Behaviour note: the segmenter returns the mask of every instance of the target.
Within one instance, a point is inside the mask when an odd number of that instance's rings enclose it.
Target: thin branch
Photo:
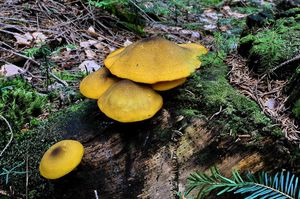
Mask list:
[[[278,69],[286,65],[290,64],[290,63],[295,61],[300,60],[300,54],[296,55],[298,56],[293,57],[293,58],[286,61],[276,66],[269,71],[269,73],[272,73]]]
[[[141,8],[132,0],[129,0],[132,4],[140,10],[144,15],[145,16],[141,15],[147,20],[149,20],[154,23],[157,21],[154,20]]]
[[[94,190],[95,198],[98,199],[99,199],[97,191],[98,190]]]
[[[223,110],[222,106],[221,105],[219,111],[213,114],[208,120],[210,120],[221,113]]]
[[[0,46],[0,50],[1,49],[5,51],[9,52],[16,55],[31,61],[39,66],[40,66],[40,63],[39,63],[31,58],[19,53],[14,51],[13,49],[12,51],[13,48],[9,46],[9,45],[5,43],[0,41],[0,44],[2,44],[10,48],[11,49],[7,49]]]
[[[17,18],[12,18],[0,16],[0,19],[14,21],[18,21],[27,23],[31,23],[34,22],[32,23],[36,22],[32,20],[28,20]]]
[[[29,182],[28,167],[29,167],[28,160],[28,155],[27,153],[26,160],[26,199],[28,199],[28,186]]]
[[[69,86],[67,82],[63,80],[62,80],[54,74],[53,73],[49,71],[49,75],[50,75],[60,83],[67,87]]]
[[[7,120],[4,116],[0,115],[0,118],[4,120],[8,127],[10,132],[10,136],[11,135],[9,140],[5,147],[4,148],[0,153],[0,158],[2,155],[11,143],[13,139],[13,133],[12,128],[8,121]]]

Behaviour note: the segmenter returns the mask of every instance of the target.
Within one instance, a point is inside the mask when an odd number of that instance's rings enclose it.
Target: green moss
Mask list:
[[[58,76],[61,79],[67,81],[78,81],[82,79],[85,75],[85,73],[83,72],[79,72],[81,71],[76,72],[76,73],[64,70],[64,71],[55,72],[54,74]]]
[[[39,44],[31,48],[27,49],[26,48],[23,52],[26,56],[31,57],[41,57],[46,56],[51,54],[51,50],[49,46],[43,43]]]
[[[20,130],[24,127],[25,124],[29,124],[29,128],[37,125],[39,123],[36,121],[34,121],[34,118],[41,114],[46,107],[47,99],[45,96],[41,95],[35,91],[33,89],[26,81],[21,78],[17,78],[12,80],[8,80],[3,78],[0,81],[0,91],[1,95],[0,100],[0,114],[4,116],[8,121],[12,127],[15,135],[17,138],[21,134]],[[1,136],[5,138],[8,136],[5,136],[7,129],[6,125],[1,125],[0,130]],[[1,139],[0,146],[3,146],[3,142],[5,143],[7,139]]]
[[[243,7],[237,7],[233,10],[235,10],[240,13],[245,14],[254,14],[259,12],[263,10],[262,9],[258,7],[252,6],[247,6]]]
[[[40,176],[38,169],[39,162],[43,154],[50,146],[58,141],[63,139],[61,135],[61,131],[56,129],[57,128],[65,127],[69,120],[72,120],[71,117],[80,117],[85,114],[86,109],[96,108],[94,106],[90,107],[92,102],[88,101],[77,104],[51,115],[49,119],[41,121],[39,127],[22,134],[20,139],[13,139],[13,141],[0,159],[0,173],[3,168],[9,169],[23,162],[23,165],[18,168],[17,171],[24,171],[26,159],[28,156],[30,178],[29,185],[29,198],[46,198],[53,191],[52,188],[51,182],[44,179]],[[4,185],[4,188],[8,190],[10,186],[17,194],[25,194],[25,175],[9,175],[8,183],[1,183],[5,180],[4,176],[0,176],[0,184]],[[104,121],[100,124],[104,125]],[[94,123],[90,125],[96,126]]]
[[[120,25],[129,30],[139,34],[143,36],[145,33],[143,29],[144,29],[145,23],[144,17],[144,13],[141,14],[140,10],[141,9],[137,8],[136,4],[131,1],[127,0],[106,0],[100,1],[92,0],[88,0],[88,2],[91,6],[103,8],[120,19],[120,21],[118,21],[118,25]]]
[[[234,35],[239,36],[246,27],[246,18],[238,19],[234,17],[229,17],[227,18],[220,18],[218,21],[219,26],[226,26],[231,27],[227,34],[230,34],[231,38],[230,36],[231,41],[233,39],[235,39],[231,36]],[[234,41],[237,42],[238,40]],[[215,34],[217,34],[216,32]],[[223,35],[224,37],[224,34]]]
[[[195,117],[199,116],[200,112],[199,110],[193,109],[181,109],[180,111],[182,115],[186,116],[187,117]]]
[[[300,118],[300,99],[298,100],[297,100],[292,110],[293,114],[298,118]]]
[[[247,132],[249,133],[255,129],[260,127],[265,126],[271,123],[270,119],[265,116],[262,112],[259,107],[255,102],[240,94],[228,83],[226,76],[228,71],[227,66],[223,63],[222,59],[218,57],[216,53],[210,53],[207,58],[203,60],[203,65],[204,71],[202,71],[202,80],[203,88],[202,93],[203,99],[208,107],[215,107],[217,108],[211,109],[217,111],[221,106],[224,111],[222,115],[224,120],[227,124],[225,129],[231,130],[235,133],[240,132]]]
[[[224,0],[202,0],[200,4],[203,6],[207,6],[206,7],[210,6],[214,6],[222,2]],[[192,2],[195,4],[198,2],[200,1],[198,1],[194,2],[196,1]]]
[[[284,12],[283,14],[287,16],[295,16],[299,14],[300,14],[300,8],[296,7],[294,8],[292,8]]]
[[[250,34],[240,39],[241,46],[250,46],[249,52],[249,56],[250,64],[256,67],[258,72],[264,72],[281,63],[293,57],[297,54],[300,49],[300,23],[292,17],[288,18],[285,18],[275,21],[273,25],[269,28],[265,28],[264,30],[260,31],[255,34]],[[244,54],[248,54],[246,51]]]
[[[19,163],[25,163],[28,156],[30,179],[30,187],[34,188],[30,190],[31,198],[39,198],[46,195],[50,191],[49,189],[50,183],[41,178],[39,175],[37,168],[42,155],[49,147],[57,141],[61,139],[59,135],[55,135],[50,131],[47,133],[41,133],[42,129],[49,128],[45,126],[38,129],[24,133],[19,139],[14,139],[13,141],[3,155],[0,160],[0,170],[5,169],[9,169]],[[7,187],[11,187],[18,193],[26,194],[24,193],[25,187],[24,183],[25,175],[9,175],[9,179],[7,184],[4,185],[5,189],[10,189]],[[18,169],[18,171],[25,171],[25,166],[23,166]],[[4,179],[0,175],[0,184]]]
[[[225,56],[225,51],[220,50],[218,53],[213,52],[201,57],[202,63],[200,70],[193,75],[186,84],[185,90],[191,91],[194,95],[187,95],[184,90],[180,90],[179,99],[185,103],[180,110],[177,110],[178,114],[182,114],[189,117],[196,117],[204,115],[208,118],[219,111],[219,114],[215,116],[213,120],[210,120],[211,125],[217,127],[222,135],[229,135],[230,132],[232,136],[240,134],[251,134],[259,129],[265,129],[256,133],[257,137],[258,138],[266,133],[275,135],[282,134],[280,129],[276,127],[272,128],[267,128],[273,124],[270,119],[264,115],[259,106],[252,100],[241,94],[229,84],[227,77],[228,70],[227,66],[224,62]]]

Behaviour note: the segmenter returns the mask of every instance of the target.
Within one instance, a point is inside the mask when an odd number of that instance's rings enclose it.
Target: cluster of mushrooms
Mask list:
[[[201,45],[192,43],[184,44],[176,44],[166,39],[155,37],[156,38],[145,39],[114,51],[103,61],[105,66],[85,77],[80,84],[80,92],[88,98],[97,99],[100,110],[109,117],[117,121],[125,123],[145,120],[152,117],[162,107],[163,99],[156,91],[165,91],[176,87],[184,83],[187,77],[191,75],[196,69],[200,67],[201,62],[199,56],[207,53],[207,49]],[[63,140],[50,147],[43,156],[39,166],[40,174],[47,179],[57,179],[67,174],[77,167],[83,157],[84,151],[82,144],[74,140]]]
[[[181,44],[176,44],[168,40],[157,37],[144,39],[125,47],[116,50],[109,54],[104,61],[105,66],[85,77],[80,84],[80,91],[85,97],[98,100],[98,105],[101,111],[107,116],[115,120],[123,123],[140,121],[148,119],[155,115],[156,112],[161,109],[163,102],[163,98],[155,91],[165,91],[176,87],[184,83],[187,77],[191,75],[196,69],[200,67],[201,62],[199,56],[207,53],[207,49],[202,45],[193,43]]]
[[[190,43],[186,44],[177,44],[165,39],[156,37],[139,41],[128,46],[117,50],[108,55],[104,62],[105,66],[85,77],[80,84],[80,92],[88,98],[97,99],[100,110],[109,117],[120,122],[133,122],[145,120],[152,117],[161,108],[163,103],[163,98],[155,91],[165,91],[176,87],[184,83],[187,77],[191,75],[196,69],[200,67],[201,62],[199,56],[207,53],[207,49],[202,45]],[[80,142],[73,140],[63,140],[50,147],[43,156],[39,168],[40,174],[47,179],[57,179],[67,174],[77,167],[83,157],[84,149]]]

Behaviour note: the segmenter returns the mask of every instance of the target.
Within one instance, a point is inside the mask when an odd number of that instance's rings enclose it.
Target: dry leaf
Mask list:
[[[106,47],[102,45],[104,44],[100,43],[98,43],[94,45],[95,48],[100,49],[104,49]]]
[[[200,33],[195,31],[192,31],[192,33],[191,37],[194,38],[200,38]]]
[[[203,15],[206,17],[211,19],[215,21],[218,20],[218,14],[216,10],[214,9],[207,9],[203,12],[202,16]]]
[[[90,40],[86,41],[80,42],[80,47],[87,48],[94,45],[98,43],[98,41],[94,40]]]
[[[96,58],[96,53],[93,51],[89,49],[87,49],[86,51],[85,49],[86,56],[88,59],[92,59]]]
[[[85,71],[89,73],[93,72],[99,69],[101,66],[97,64],[94,60],[87,60],[83,62],[79,65],[79,67],[81,71]]]
[[[43,33],[39,32],[35,32],[33,33],[32,34],[33,38],[35,39],[35,43],[38,43],[45,42],[45,41],[47,38]]]
[[[30,33],[26,33],[22,35],[18,33],[15,33],[14,36],[15,37],[17,41],[16,42],[17,44],[30,46],[33,39],[32,35]]]
[[[129,41],[131,40],[126,39],[126,40],[123,45],[124,45],[124,47],[131,45],[133,42]]]
[[[108,47],[111,53],[112,52],[116,50],[116,48],[112,46],[108,46]]]
[[[223,11],[226,15],[231,16],[238,19],[243,18],[249,15],[240,13],[236,12],[233,12],[229,6],[224,6],[223,9]]]
[[[56,82],[55,82],[52,84],[48,85],[48,91],[53,91],[58,89],[64,87],[64,85],[60,83]]]
[[[93,26],[90,26],[87,31],[91,36],[93,36],[97,37],[98,35],[95,30]]]
[[[278,103],[276,99],[271,98],[267,100],[265,104],[265,106],[269,108],[270,109],[276,109],[278,107]]]
[[[231,28],[227,25],[225,25],[218,28],[223,32],[225,32],[229,30]]]
[[[200,38],[200,36],[199,32],[194,31],[190,30],[180,30],[179,32],[183,34],[191,35],[191,37],[196,38]]]
[[[4,76],[7,77],[17,75],[25,72],[24,71],[22,68],[21,68],[15,65],[11,64],[4,64],[6,65],[2,65],[0,69],[0,76]]]
[[[217,27],[217,25],[211,24],[209,25],[205,25],[202,27],[206,30],[215,30]]]

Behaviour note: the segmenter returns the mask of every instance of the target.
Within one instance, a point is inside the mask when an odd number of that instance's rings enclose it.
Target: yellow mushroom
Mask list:
[[[98,101],[98,105],[100,109],[104,114],[113,119],[123,123],[141,121],[150,118],[162,107],[163,101],[162,97],[152,89],[149,87],[144,85],[140,85],[128,80],[121,80],[112,86],[100,97]]]
[[[179,79],[171,81],[166,81],[158,82],[154,84],[151,85],[154,90],[159,91],[164,91],[172,89],[183,84],[186,80],[186,78],[183,78]]]
[[[125,47],[121,47],[123,48],[120,48],[116,50],[115,50],[108,55],[108,56],[104,61],[104,65],[112,65],[115,60],[114,57],[115,57],[125,49]]]
[[[204,55],[202,54],[206,54],[208,53],[208,49],[207,49],[202,45],[194,43],[187,43],[185,44],[177,44],[180,46],[184,48],[189,48],[192,52],[193,50],[194,55],[192,56],[197,57],[197,59],[193,59],[194,61],[194,63],[193,63],[196,67],[197,70],[201,65],[201,60],[199,64],[199,56]]]
[[[84,153],[84,149],[81,143],[77,141],[73,140],[64,140],[55,144],[49,148],[43,156],[40,163],[39,168],[40,174],[44,177],[48,179],[56,179],[61,177],[69,173],[75,168],[76,168],[81,161],[82,158]]]
[[[80,91],[85,97],[93,99],[98,99],[108,88],[119,80],[118,78],[112,76],[107,68],[103,67],[96,71],[92,73],[91,73],[82,80],[80,84]]]
[[[111,53],[104,61],[105,66],[109,69],[111,73],[121,78],[125,78],[137,82],[152,84],[157,82],[166,81],[170,81],[186,77],[196,70],[200,66],[201,62],[199,59],[200,55],[207,53],[207,49],[203,46],[199,44],[180,44],[178,45],[168,40],[161,38],[151,38],[149,39],[145,39],[132,44],[124,48],[119,49]]]

